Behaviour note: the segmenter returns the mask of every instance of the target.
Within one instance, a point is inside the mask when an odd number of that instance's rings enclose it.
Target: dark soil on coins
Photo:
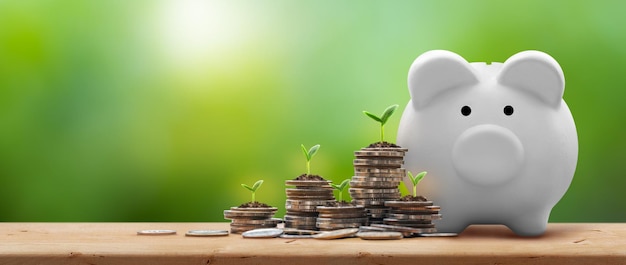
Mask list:
[[[405,195],[398,200],[401,201],[427,201],[429,200],[425,197],[420,195],[415,197],[416,196],[410,195]]]
[[[302,174],[294,179],[294,180],[303,181],[326,181],[324,178],[318,175],[316,175]]]
[[[386,142],[387,141],[382,142],[378,141],[380,142],[373,143],[368,146],[368,148],[399,148],[401,147],[397,145],[392,143]]]
[[[335,201],[336,202],[330,202],[325,204],[324,206],[331,207],[350,207],[355,206],[357,205],[353,202],[349,202],[343,201],[339,202]]]
[[[247,202],[238,206],[240,208],[271,208],[272,206],[267,205],[267,204],[255,201],[256,202]]]

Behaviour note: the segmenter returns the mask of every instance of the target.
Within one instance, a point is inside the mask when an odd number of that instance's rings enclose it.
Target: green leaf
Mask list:
[[[311,157],[310,157],[306,148],[303,144],[301,144],[301,148],[304,154],[307,161],[310,161]]]
[[[371,118],[380,123],[382,123],[382,119],[377,116],[367,111],[363,111],[364,114]]]
[[[393,114],[398,107],[398,105],[396,104],[391,106],[390,106],[387,108],[385,110],[382,115],[380,119],[381,120],[381,124],[384,125],[392,114]]]
[[[335,189],[340,191],[341,193],[344,190],[349,183],[350,179],[347,179],[342,182],[343,183],[337,184],[335,184],[331,183],[330,185]]]
[[[312,147],[308,150],[308,156],[309,160],[316,154],[320,147],[320,145],[318,144]]]
[[[413,185],[417,185],[424,177],[427,173],[426,171],[423,171],[414,176],[409,172],[409,177],[410,177],[413,184]]]
[[[241,186],[251,191],[252,192],[256,191],[251,187],[245,184],[241,184]]]
[[[255,191],[263,184],[263,180],[258,180],[253,186],[252,188],[254,192]]]

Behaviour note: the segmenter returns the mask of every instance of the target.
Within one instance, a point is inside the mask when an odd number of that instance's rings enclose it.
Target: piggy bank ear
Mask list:
[[[476,84],[478,81],[473,69],[467,61],[460,56],[450,51],[438,50],[433,50],[425,53],[416,58],[410,68],[408,76],[408,85],[413,104],[417,108],[423,107],[432,99],[440,93],[447,90]]]
[[[542,52],[536,51],[523,51],[512,56],[505,61],[502,69],[497,79],[499,83],[514,89],[518,89],[526,91],[536,96],[551,106],[559,106],[563,95],[565,82],[563,73],[559,64],[550,56]]]

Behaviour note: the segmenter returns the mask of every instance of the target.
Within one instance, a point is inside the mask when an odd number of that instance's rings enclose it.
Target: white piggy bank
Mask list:
[[[410,68],[408,76],[408,85],[411,98],[402,116],[398,131],[397,144],[409,150],[405,157],[405,168],[414,173],[429,171],[418,188],[425,196],[441,206],[442,219],[435,224],[438,230],[444,232],[462,232],[469,224],[504,224],[520,236],[534,236],[544,234],[551,210],[568,189],[574,174],[578,156],[578,140],[573,118],[567,105],[562,99],[564,91],[564,76],[559,64],[547,54],[536,51],[525,51],[514,55],[502,63],[469,63],[457,54],[448,51],[437,50],[424,53],[416,59]]]

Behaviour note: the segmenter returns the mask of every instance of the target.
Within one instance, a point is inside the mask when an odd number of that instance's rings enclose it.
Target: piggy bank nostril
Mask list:
[[[461,113],[463,116],[467,116],[471,114],[471,108],[468,106],[463,106],[461,109]]]
[[[509,116],[513,114],[514,110],[512,106],[508,105],[504,107],[503,111],[505,115]]]
[[[507,129],[496,125],[480,125],[471,128],[462,133],[456,141],[452,151],[452,161],[458,174],[468,181],[482,185],[495,185],[504,183],[513,178],[518,172],[522,166],[524,158],[524,150],[522,145],[517,136]]]

